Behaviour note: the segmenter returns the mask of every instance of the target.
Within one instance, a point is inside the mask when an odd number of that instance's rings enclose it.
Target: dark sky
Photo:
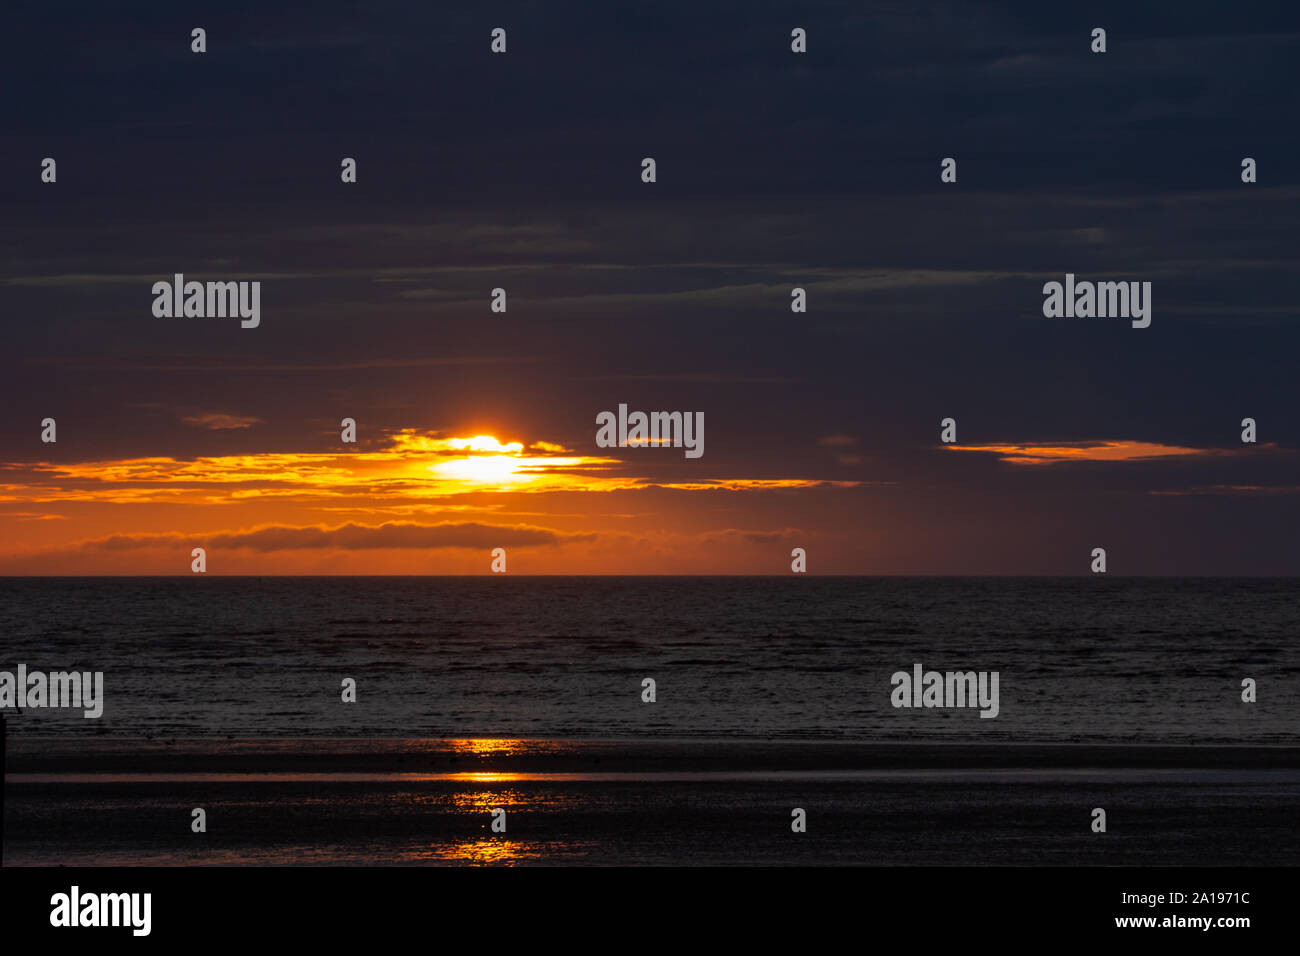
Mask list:
[[[1087,573],[1092,547],[1107,547],[1111,574],[1300,574],[1300,402],[1296,391],[1300,8],[1293,3],[900,3],[572,4],[308,3],[9,3],[0,14],[0,208],[4,498],[0,503],[0,572],[114,569],[79,557],[109,535],[210,533],[277,525],[500,520],[570,535],[520,570],[788,572],[790,547],[808,546],[815,573]],[[396,430],[554,444],[577,456],[609,455],[640,489],[453,495],[383,514],[358,500],[331,515],[296,492],[302,512],[246,512],[224,492],[168,509],[165,477],[69,476],[60,466],[133,460],[335,452],[341,415],[357,417],[365,448],[380,449]],[[227,319],[155,319],[150,286],[178,271],[192,278],[262,281],[262,326],[250,331]],[[693,462],[674,449],[596,449],[594,416],[623,402],[633,409],[703,410],[707,453]],[[1044,318],[1042,285],[1070,271],[1082,279],[1151,281],[1154,309],[1149,329],[1110,318]],[[941,447],[939,419],[957,419],[959,445],[1075,449],[1088,442],[1135,443],[1117,460],[1013,462],[1005,452]],[[843,482],[809,487],[687,489],[693,482]],[[367,567],[280,554],[287,568],[362,571]],[[167,568],[167,550],[147,560],[141,543],[137,571]],[[338,181],[343,156],[358,159],[358,183]],[[1242,445],[1240,420],[1258,420],[1259,444]],[[939,182],[941,158],[957,158],[958,183]],[[489,312],[489,291],[507,288],[509,312]],[[44,417],[58,419],[58,444],[38,441]],[[808,289],[809,312],[790,312],[792,287]],[[490,30],[507,29],[508,53],[490,53]],[[58,160],[58,183],[39,181],[44,156]],[[808,30],[808,53],[790,52],[792,28]],[[1090,53],[1092,28],[1106,28],[1108,52]],[[189,51],[193,27],[207,29],[207,53]],[[644,156],[658,161],[658,182],[640,182]],[[1245,156],[1258,160],[1258,183],[1240,181]],[[226,568],[265,570],[234,555]],[[215,415],[247,425],[210,428]]]

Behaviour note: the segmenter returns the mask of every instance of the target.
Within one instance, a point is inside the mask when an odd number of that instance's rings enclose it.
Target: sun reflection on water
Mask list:
[[[455,739],[447,741],[455,753],[482,757],[495,756],[508,756],[518,754],[524,749],[525,740],[510,738],[470,738],[468,739]]]
[[[415,854],[414,859],[432,861],[455,861],[477,865],[507,865],[526,859],[541,857],[546,852],[543,844],[511,840],[502,835],[495,837],[485,837],[463,840],[448,844],[432,845]]]
[[[469,791],[457,792],[450,795],[450,801],[457,810],[468,812],[489,812],[496,809],[511,811],[523,806],[525,796],[517,791],[505,790],[495,790],[493,791]],[[474,781],[488,783],[493,781]]]

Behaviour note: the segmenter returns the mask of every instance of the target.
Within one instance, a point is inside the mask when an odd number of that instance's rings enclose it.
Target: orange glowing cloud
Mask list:
[[[553,442],[502,442],[492,436],[442,437],[405,429],[389,436],[385,445],[379,449],[329,453],[273,452],[192,458],[152,457],[73,463],[7,463],[0,465],[0,475],[12,479],[0,484],[0,501],[47,504],[76,502],[229,504],[256,499],[308,501],[357,497],[373,504],[401,501],[418,503],[460,494],[501,492],[612,491],[655,487],[688,490],[723,488],[730,490],[815,487],[825,483],[819,480],[725,478],[669,483],[614,471],[625,464],[621,459],[573,454]],[[840,481],[831,483],[846,488],[859,483]]]
[[[273,451],[183,458],[152,455],[76,462],[0,462],[0,574],[188,574],[191,547],[213,548],[213,571],[224,574],[487,573],[488,566],[471,553],[510,547],[513,570],[525,573],[661,572],[666,568],[712,574],[716,569],[703,543],[723,546],[729,571],[748,559],[750,569],[768,570],[771,546],[797,533],[771,520],[772,491],[852,488],[873,483],[806,478],[701,476],[670,461],[669,475],[634,470],[666,463],[632,451],[624,458],[581,455],[555,442],[514,440],[473,433],[463,437],[405,429],[366,445],[344,445],[323,451]],[[736,528],[734,495],[755,495],[750,527]],[[626,495],[644,496],[646,504],[628,508]]]
[[[1148,494],[1160,496],[1206,496],[1215,495],[1248,496],[1254,497],[1261,496],[1292,495],[1300,494],[1300,485],[1238,485],[1218,484],[1216,485],[1203,485],[1180,489],[1152,490]]]
[[[1116,462],[1143,461],[1175,457],[1218,457],[1234,455],[1241,452],[1224,449],[1186,447],[1130,440],[1096,440],[1037,444],[1013,443],[978,445],[944,445],[950,450],[996,454],[1004,462],[1019,465],[1048,465],[1069,462]],[[1274,445],[1261,445],[1260,448],[1272,448]]]

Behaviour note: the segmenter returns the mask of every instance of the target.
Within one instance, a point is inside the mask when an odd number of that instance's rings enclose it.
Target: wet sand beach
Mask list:
[[[1292,865],[1300,863],[1300,748],[828,743],[703,741],[419,740],[76,741],[30,738],[10,741],[4,845],[6,865],[442,864],[623,865]],[[207,833],[190,832],[191,810],[199,806],[207,813]],[[1091,832],[1091,810],[1107,809],[1107,833]],[[807,832],[791,832],[793,809],[806,810]],[[493,810],[506,810],[506,833],[491,831]]]

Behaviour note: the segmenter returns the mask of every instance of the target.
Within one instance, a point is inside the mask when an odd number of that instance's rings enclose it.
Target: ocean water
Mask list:
[[[1291,744],[1300,729],[1300,614],[1296,579],[954,578],[706,577],[222,578],[0,578],[0,669],[104,671],[106,710],[99,721],[57,710],[8,711],[10,740],[27,736],[648,739],[656,738],[1180,744]],[[891,674],[920,663],[927,669],[999,672],[999,715],[981,720],[977,709],[897,709],[890,705]],[[1241,702],[1241,680],[1257,681],[1258,703]],[[342,679],[357,681],[357,703],[341,703]],[[656,681],[656,703],[641,701],[644,678]]]

